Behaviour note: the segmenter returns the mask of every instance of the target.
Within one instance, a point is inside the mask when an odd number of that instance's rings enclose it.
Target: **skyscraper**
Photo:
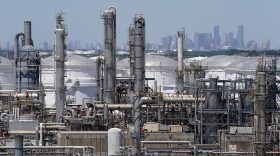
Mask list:
[[[238,25],[237,40],[237,48],[241,48],[240,49],[244,48],[244,26],[242,25]]]
[[[268,41],[265,41],[261,43],[261,47],[259,47],[263,50],[269,50],[270,48],[270,40],[266,40]]]
[[[217,25],[215,25],[214,28],[214,48],[219,48],[221,44],[221,42],[219,30],[219,26]]]
[[[47,51],[48,49],[49,51],[49,46],[48,42],[43,42],[43,50]]]
[[[162,37],[161,40],[161,44],[164,50],[170,51],[171,49],[172,40],[172,36],[168,36],[166,37]]]
[[[234,47],[234,39],[233,32],[228,32],[227,35],[227,42],[228,46],[232,47],[233,49]]]
[[[9,41],[7,41],[6,44],[6,50],[10,50],[11,49],[11,45]]]
[[[200,46],[199,45],[199,33],[196,32],[192,34],[193,42],[193,49],[195,50],[199,50]]]
[[[212,34],[210,33],[197,33],[197,32],[193,34],[193,49],[196,50],[200,50],[204,51],[205,50],[209,50],[211,47]]]

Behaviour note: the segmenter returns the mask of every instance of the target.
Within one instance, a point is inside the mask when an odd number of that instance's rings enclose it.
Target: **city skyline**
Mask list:
[[[213,32],[193,32],[190,34],[185,34],[185,40],[184,42],[185,46],[184,46],[186,50],[206,51],[228,49],[233,49],[256,50],[266,50],[273,49],[269,46],[271,45],[270,40],[257,41],[253,40],[244,41],[244,36],[246,32],[244,32],[244,25],[237,25],[237,32],[233,34],[233,31],[227,32],[220,32],[220,28],[219,25],[213,25]],[[148,41],[146,44],[146,51],[168,51],[172,50],[173,51],[177,49],[177,36],[175,31],[172,35],[164,36],[160,37],[159,42],[153,43]],[[104,48],[103,43],[92,43],[88,42],[83,44],[78,40],[71,40],[66,42],[67,50],[73,51],[74,50],[101,50]],[[53,44],[48,42],[44,41],[42,43],[38,43],[34,48],[47,51],[53,50]],[[11,50],[13,49],[13,45],[8,41],[5,43],[0,44],[0,49]],[[124,50],[128,51],[128,44],[126,43],[122,45],[117,45],[117,50]]]
[[[191,0],[186,2],[162,1],[151,1],[145,0],[140,2],[124,0],[123,2],[110,0],[93,2],[88,0],[76,1],[72,0],[50,1],[43,1],[29,0],[28,3],[15,0],[2,0],[3,9],[0,10],[0,18],[3,22],[0,32],[0,42],[2,46],[8,40],[12,46],[15,33],[22,30],[23,21],[28,20],[32,21],[33,36],[35,45],[38,43],[48,42],[49,44],[53,44],[54,32],[54,24],[55,12],[61,11],[65,12],[65,21],[69,35],[66,41],[80,41],[84,47],[87,43],[103,43],[103,23],[100,17],[102,10],[111,5],[116,6],[118,14],[117,17],[117,31],[118,35],[117,42],[118,45],[124,45],[127,41],[128,31],[127,29],[135,14],[139,13],[145,15],[147,22],[147,42],[152,43],[159,43],[162,36],[166,36],[175,32],[184,26],[188,35],[194,32],[209,32],[213,33],[213,25],[220,25],[220,32],[232,32],[237,34],[236,25],[245,25],[245,31],[244,41],[249,41],[253,40],[260,42],[267,40],[271,41],[271,48],[278,48],[280,44],[279,38],[280,34],[280,23],[275,19],[275,15],[280,13],[276,6],[279,6],[280,2],[272,0],[268,3],[260,0],[252,1],[244,1],[240,0],[232,1],[215,0],[210,2],[199,0]],[[18,11],[12,12],[8,9],[12,7]]]
[[[213,25],[213,32],[194,32],[191,34],[186,34],[185,41],[185,50],[200,50],[204,51],[226,49],[233,49],[256,50],[267,50],[271,49],[270,46],[270,40],[256,41],[254,40],[244,41],[244,25],[238,25],[236,34],[233,33],[233,31],[227,32],[220,32],[220,28],[219,25]],[[167,50],[167,51],[172,50],[177,50],[177,36],[175,31],[172,35],[165,36],[160,38],[158,43],[147,42],[146,50],[150,51]],[[66,42],[67,50],[103,50],[103,43],[90,43],[90,42],[83,44],[78,40],[71,40]],[[48,51],[53,49],[52,43],[44,41],[42,43],[38,43],[35,47],[37,49],[46,50]],[[10,42],[6,41],[8,42],[0,44],[0,48],[8,50],[12,50],[13,46]],[[128,50],[128,44],[126,43],[122,45],[117,45],[117,49],[122,50]]]
[[[253,39],[248,41],[244,41],[244,37],[246,32],[244,32],[244,25],[238,25],[237,28],[237,32],[233,34],[233,31],[227,32],[220,32],[220,28],[219,25],[214,25],[213,30],[213,32],[195,32],[191,34],[186,34],[185,43],[185,48],[186,50],[207,51],[225,49],[234,49],[255,50],[267,50],[271,49],[270,46],[270,40],[258,41],[253,40]],[[159,44],[163,47],[160,49],[170,51],[168,50],[173,50],[173,51],[177,49],[177,37],[175,33],[172,35],[167,36],[161,38],[161,43]]]

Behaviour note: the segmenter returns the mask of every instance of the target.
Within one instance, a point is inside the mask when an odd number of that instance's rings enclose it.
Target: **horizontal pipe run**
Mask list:
[[[173,97],[169,96],[171,97],[167,96],[165,96],[162,98],[163,102],[195,102],[196,98],[187,96],[183,97],[185,96],[177,96],[179,97],[175,96]],[[205,98],[198,98],[198,101],[205,101]]]
[[[190,144],[193,142],[189,141],[141,141],[141,143],[146,144]]]
[[[108,104],[108,108],[111,110],[123,109],[121,110],[125,109],[128,109],[129,110],[133,109],[133,105],[131,104]],[[105,104],[97,104],[96,103],[95,108],[102,109],[103,109],[104,105]]]
[[[23,146],[24,149],[77,149],[90,148],[94,149],[94,147],[92,146]],[[14,149],[14,146],[1,146],[0,149]]]
[[[193,145],[191,141],[141,141],[142,144],[187,144],[193,148],[193,153],[194,151],[193,155],[196,156],[197,156],[197,147],[194,145]]]

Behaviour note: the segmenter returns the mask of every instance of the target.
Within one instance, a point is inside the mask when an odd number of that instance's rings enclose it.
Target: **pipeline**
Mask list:
[[[163,96],[161,100],[162,102],[167,103],[181,102],[184,103],[194,103],[196,99],[187,95],[184,95],[180,96]],[[129,110],[133,109],[133,105],[131,104],[107,104],[109,110],[119,110],[117,109],[124,110]],[[155,99],[150,98],[152,97],[146,97],[148,98],[143,98],[141,105],[150,103],[149,104],[155,103],[159,102]],[[95,104],[93,105],[94,109],[102,109],[104,108],[104,104]],[[198,98],[199,101],[205,101],[205,98]],[[158,106],[157,104],[156,106]]]
[[[134,123],[135,139],[135,144],[136,148],[135,155],[138,156],[140,155],[141,151],[141,138],[140,131],[141,125],[140,127],[141,121],[141,105],[146,102],[148,102],[152,100],[151,97],[144,97],[140,98],[138,95],[135,100],[134,109]]]
[[[18,32],[15,36],[14,40],[15,44],[14,49],[14,54],[15,56],[14,57],[15,59],[19,57],[19,45],[18,41],[20,37],[23,37],[24,39],[25,35],[23,32]]]
[[[193,156],[197,156],[197,147],[194,145],[193,145],[191,141],[141,141],[142,144],[181,144],[179,145],[183,144],[187,144],[193,148]]]

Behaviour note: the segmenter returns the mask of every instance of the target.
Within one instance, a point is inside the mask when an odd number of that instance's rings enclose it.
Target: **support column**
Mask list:
[[[23,156],[23,136],[21,135],[16,135],[14,139],[15,149],[15,156]]]

